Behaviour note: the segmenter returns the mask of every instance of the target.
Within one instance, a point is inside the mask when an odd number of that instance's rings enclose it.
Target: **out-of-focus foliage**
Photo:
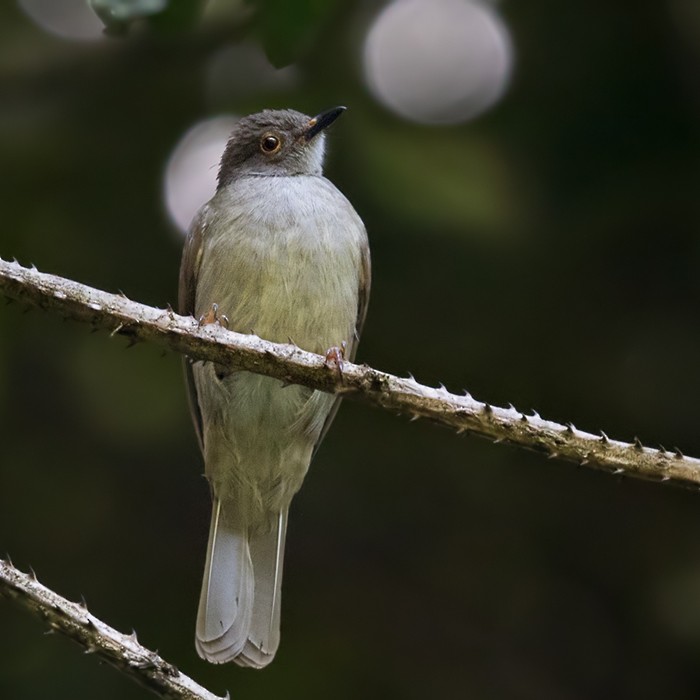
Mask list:
[[[299,0],[295,2],[284,0],[247,0],[255,9],[254,32],[259,39],[273,65],[280,67],[285,66],[303,55],[308,55],[317,41],[319,34],[323,31],[332,32],[333,28],[327,20],[333,14],[337,15],[338,0]]]
[[[0,190],[3,201],[0,255],[162,307],[175,301],[181,239],[168,222],[161,199],[164,166],[176,142],[196,121],[222,113],[246,114],[267,107],[292,107],[312,114],[338,103],[350,108],[329,134],[327,173],[349,197],[368,225],[374,256],[374,291],[358,360],[491,401],[527,409],[590,429],[700,455],[700,274],[700,30],[691,0],[591,3],[591,1],[500,3],[517,51],[511,90],[496,108],[473,123],[436,129],[404,123],[374,103],[364,82],[359,56],[376,3],[210,3],[201,17],[176,32],[130,32],[124,38],[72,43],[45,34],[12,3],[0,3]],[[692,700],[700,693],[700,502],[698,494],[603,475],[345,403],[292,508],[285,574],[282,644],[277,660],[264,672],[206,665],[195,656],[193,631],[209,518],[209,496],[186,406],[178,357],[142,345],[128,350],[123,341],[35,310],[0,304],[0,549],[67,597],[86,600],[96,615],[139,638],[213,690],[236,698],[388,698],[562,699],[663,697]],[[44,698],[147,698],[151,695],[43,629],[9,604],[0,601],[0,697],[21,700]],[[274,62],[295,60],[293,81],[255,80],[257,66],[231,49],[258,36]],[[209,71],[222,56],[236,56],[247,89],[213,90]]]
[[[106,26],[106,33],[117,36],[125,34],[133,24],[146,20],[150,26],[160,30],[171,30],[191,27],[201,14],[206,0],[89,0],[89,4]]]
[[[219,0],[211,4],[228,5],[221,12],[240,12],[242,3],[248,6],[252,19],[250,31],[260,42],[272,64],[278,67],[286,66],[311,50],[319,34],[338,5],[336,0],[246,0]],[[133,24],[146,21],[148,26],[158,32],[193,28],[199,20],[207,0],[88,0],[90,5],[104,23],[108,34],[115,35],[125,35]]]

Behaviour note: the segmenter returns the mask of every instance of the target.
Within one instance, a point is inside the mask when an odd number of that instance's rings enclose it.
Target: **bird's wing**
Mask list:
[[[362,329],[366,318],[371,285],[371,260],[369,246],[365,245],[361,252],[361,259],[358,294],[358,311],[353,336],[347,341],[346,356],[350,363],[354,361]],[[312,453],[312,459],[318,450],[339,408],[341,398],[337,397],[325,421]]]
[[[364,249],[362,250],[358,296],[358,312],[352,342],[352,346],[349,350],[348,359],[354,362],[357,346],[367,313],[371,284],[371,262],[369,246],[365,245]]]
[[[206,208],[203,208],[193,222],[190,228],[184,245],[179,278],[178,310],[181,315],[195,315],[196,287],[202,255],[202,245],[206,223]],[[188,357],[184,355],[183,360],[188,398],[188,401],[200,447],[203,449],[203,440],[202,417],[198,402],[191,361]]]

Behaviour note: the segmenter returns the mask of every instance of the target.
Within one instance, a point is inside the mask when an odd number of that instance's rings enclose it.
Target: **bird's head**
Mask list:
[[[346,107],[337,107],[321,113],[313,118],[293,110],[266,110],[240,119],[231,134],[222,157],[218,176],[219,188],[225,187],[238,177],[247,176],[272,176],[321,175],[324,152],[324,130],[344,112]]]

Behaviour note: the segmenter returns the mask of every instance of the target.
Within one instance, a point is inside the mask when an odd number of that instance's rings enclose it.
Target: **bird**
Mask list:
[[[284,343],[291,341],[304,350],[327,355],[342,373],[342,358],[354,359],[368,304],[371,276],[370,253],[365,225],[348,200],[323,174],[325,131],[346,109],[338,106],[312,117],[291,109],[267,110],[241,118],[235,125],[221,157],[215,195],[197,212],[185,240],[180,270],[178,300],[180,313],[198,318],[201,324],[217,322],[241,333],[253,333],[269,341]],[[211,523],[194,639],[199,656],[212,663],[234,662],[242,667],[263,668],[271,662],[279,646],[282,574],[289,507],[338,408],[340,397],[226,366],[184,358],[190,408],[203,459],[212,499]]]

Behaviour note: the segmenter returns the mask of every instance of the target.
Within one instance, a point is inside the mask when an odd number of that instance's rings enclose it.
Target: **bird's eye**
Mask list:
[[[273,154],[280,150],[281,146],[281,138],[271,134],[267,134],[262,137],[260,144],[261,149],[264,153],[269,154]]]

